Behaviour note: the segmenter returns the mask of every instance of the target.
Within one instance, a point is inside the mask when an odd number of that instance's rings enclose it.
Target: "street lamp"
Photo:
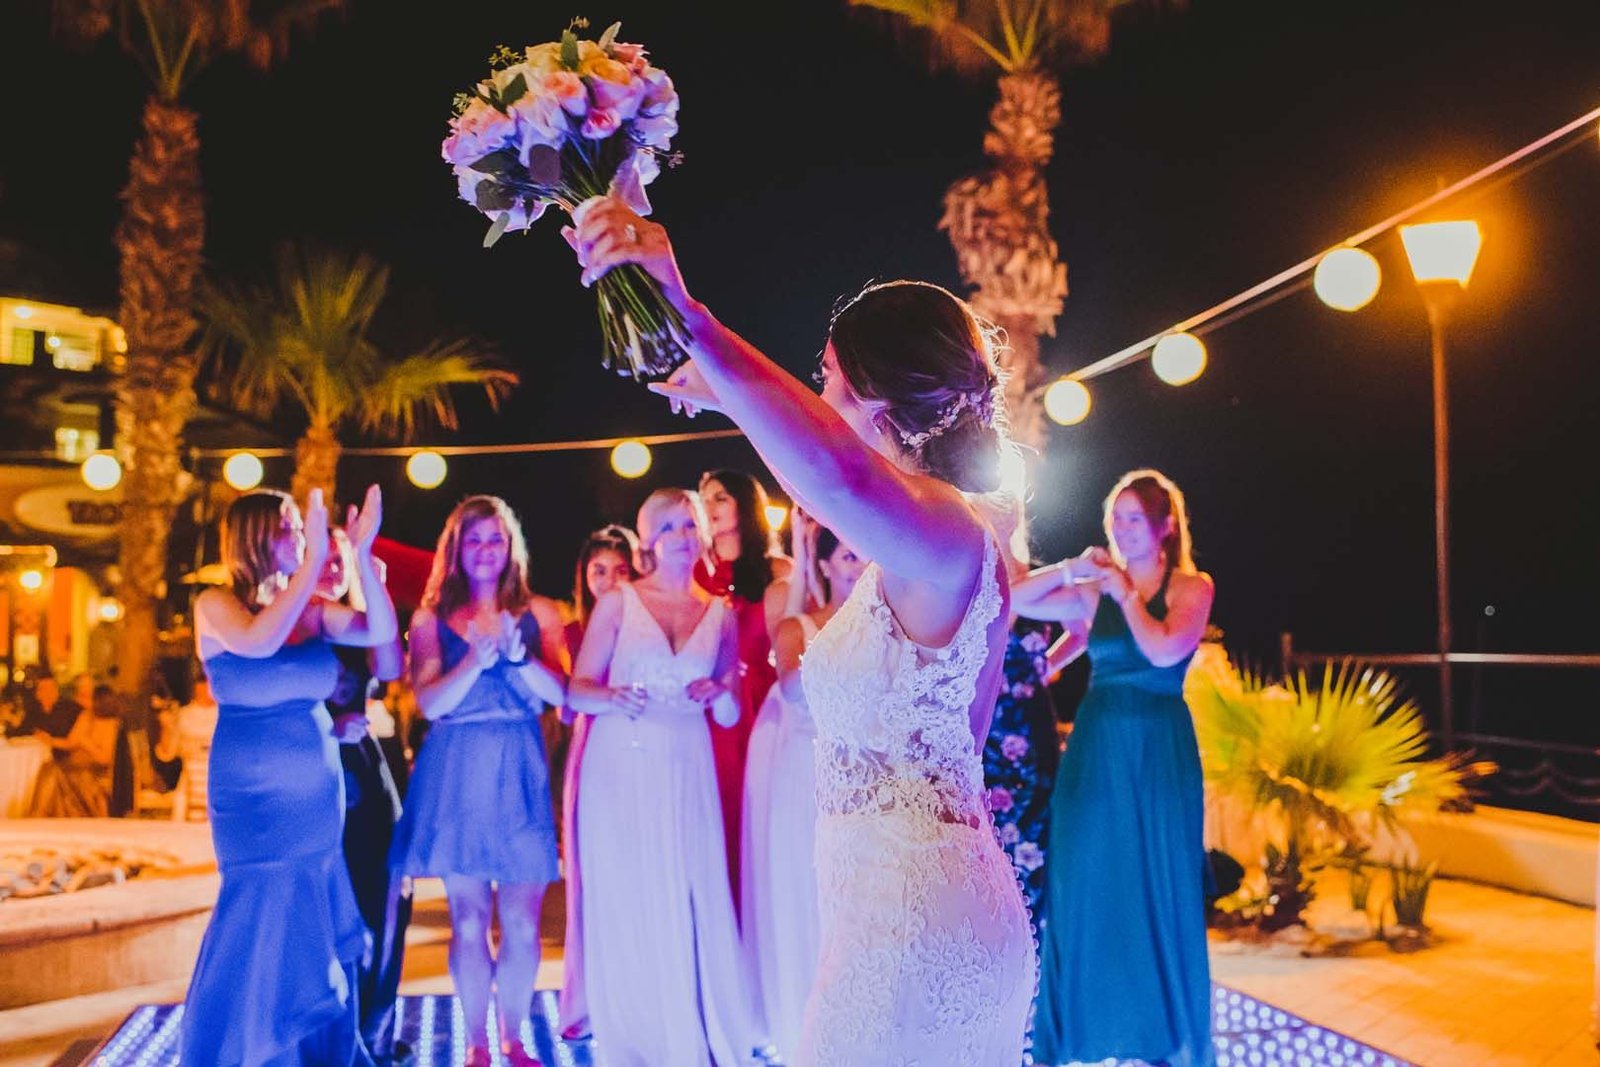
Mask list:
[[[1441,706],[1441,731],[1445,745],[1452,744],[1454,729],[1453,689],[1449,657],[1452,645],[1449,578],[1449,435],[1445,337],[1448,314],[1467,285],[1481,249],[1482,233],[1476,221],[1450,221],[1399,227],[1399,233],[1428,312],[1431,333],[1434,426],[1437,628]]]

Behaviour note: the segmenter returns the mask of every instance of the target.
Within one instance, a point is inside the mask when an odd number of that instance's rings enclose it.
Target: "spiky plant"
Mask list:
[[[285,246],[279,250],[273,285],[250,287],[222,284],[206,285],[200,309],[205,323],[204,350],[227,377],[235,404],[258,415],[270,415],[285,403],[301,409],[307,427],[296,445],[296,463],[291,492],[302,501],[312,488],[321,488],[328,500],[335,500],[337,463],[342,449],[338,432],[348,426],[410,440],[421,419],[430,417],[445,429],[457,426],[452,386],[480,386],[493,405],[518,381],[517,374],[495,365],[482,343],[461,337],[432,340],[413,353],[395,358],[381,351],[368,334],[387,292],[389,271],[370,256]]]
[[[1190,673],[1185,693],[1194,717],[1206,781],[1213,791],[1236,798],[1267,817],[1271,830],[1266,870],[1270,896],[1280,898],[1269,922],[1274,927],[1302,921],[1311,870],[1334,857],[1357,855],[1370,847],[1370,834],[1380,825],[1396,831],[1405,812],[1434,808],[1463,794],[1462,773],[1457,757],[1427,758],[1428,734],[1417,705],[1402,696],[1397,680],[1386,672],[1351,661],[1326,665],[1315,683],[1302,671],[1284,684],[1270,684],[1253,672],[1238,673],[1224,661]]]

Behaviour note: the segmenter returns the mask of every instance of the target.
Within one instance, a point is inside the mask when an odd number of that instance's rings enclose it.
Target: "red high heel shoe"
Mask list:
[[[493,1061],[490,1050],[483,1046],[472,1046],[467,1049],[463,1063],[463,1067],[492,1067]]]
[[[502,1042],[502,1053],[510,1067],[542,1067],[541,1061],[527,1050],[520,1040]]]

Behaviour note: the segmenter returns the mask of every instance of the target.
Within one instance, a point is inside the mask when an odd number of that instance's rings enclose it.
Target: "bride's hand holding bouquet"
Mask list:
[[[576,253],[582,272],[580,279],[586,287],[616,268],[632,265],[642,269],[659,287],[663,296],[684,319],[693,319],[697,305],[688,292],[665,227],[645,219],[618,198],[604,195],[581,203],[573,213],[574,225],[561,231]],[[649,383],[650,390],[668,398],[674,411],[692,416],[701,411],[721,411],[720,402],[690,359],[672,371],[666,381]]]

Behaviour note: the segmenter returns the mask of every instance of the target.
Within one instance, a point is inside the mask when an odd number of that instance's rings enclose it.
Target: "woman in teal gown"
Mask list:
[[[1027,583],[1058,585],[1054,600],[1076,604],[1093,673],[1059,769],[1052,800],[1052,846],[1047,861],[1047,922],[1041,932],[1041,982],[1033,1053],[1038,1064],[1095,1063],[1113,1058],[1182,1067],[1209,1067],[1214,1063],[1205,923],[1205,855],[1202,837],[1202,776],[1193,724],[1182,694],[1185,672],[1208,622],[1214,586],[1192,563],[1184,501],[1175,485],[1155,471],[1137,471],[1125,476],[1107,498],[1105,523],[1111,549],[1092,548],[1073,560],[1033,573]]]
[[[366,1067],[372,1063],[359,1037],[355,982],[368,940],[340,849],[344,778],[329,715],[322,701],[334,688],[339,668],[330,644],[361,646],[390,643],[398,632],[394,610],[386,594],[371,596],[364,613],[311,599],[328,552],[328,519],[318,491],[312,492],[304,518],[289,496],[258,490],[234,501],[225,518],[222,545],[233,588],[206,591],[196,603],[197,648],[220,709],[209,763],[208,808],[221,885],[185,1001],[180,1038],[181,1062],[212,1067],[276,1067],[308,1063],[326,1067]],[[349,528],[356,567],[365,588],[380,590],[370,550],[380,522],[381,503],[375,486]]]

